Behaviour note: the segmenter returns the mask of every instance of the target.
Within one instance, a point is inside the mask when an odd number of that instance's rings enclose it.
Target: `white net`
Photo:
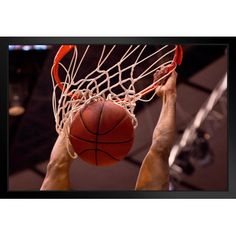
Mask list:
[[[69,63],[57,62],[62,74],[64,72],[64,80],[59,83],[55,81],[55,76],[53,71],[55,63],[52,68],[52,80],[53,86],[52,103],[56,126],[56,131],[63,134],[68,138],[71,123],[74,115],[83,106],[93,101],[102,99],[109,100],[125,108],[128,112],[132,120],[135,129],[138,124],[134,111],[137,101],[147,102],[153,99],[156,93],[155,89],[160,82],[171,74],[175,67],[173,67],[165,74],[154,82],[153,79],[153,74],[162,68],[172,64],[177,45],[167,45],[150,49],[147,45],[132,45],[120,48],[116,45],[102,45],[99,50],[90,45],[86,45],[81,51],[79,47],[73,47],[73,52],[66,56],[69,57]],[[93,61],[86,60],[87,54],[93,55]],[[76,155],[72,153],[71,156],[75,157]],[[86,75],[84,75],[83,71],[86,71]]]

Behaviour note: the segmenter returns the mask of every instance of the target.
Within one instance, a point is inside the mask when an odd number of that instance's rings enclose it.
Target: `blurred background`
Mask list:
[[[177,101],[177,128],[175,144],[171,152],[170,158],[171,190],[227,190],[227,86],[226,82],[227,62],[227,48],[223,45],[183,45],[184,53],[183,64],[178,68]],[[54,45],[9,45],[9,165],[9,190],[39,190],[45,175],[50,153],[57,136],[51,102],[52,90],[51,76],[50,72],[54,57],[59,47]],[[161,108],[161,100],[156,98],[148,103],[138,102],[135,112],[139,125],[136,132],[134,145],[125,160],[113,166],[107,167],[100,167],[92,166],[78,159],[73,162],[70,173],[72,185],[72,190],[133,190],[141,163],[151,144],[153,130],[158,120]],[[149,50],[155,50],[156,46],[151,46]]]

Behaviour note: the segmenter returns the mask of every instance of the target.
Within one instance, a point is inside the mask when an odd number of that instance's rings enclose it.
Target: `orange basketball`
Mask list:
[[[89,163],[94,165],[105,166],[113,164],[125,158],[132,146],[134,138],[134,130],[131,119],[127,111],[122,107],[110,101],[96,101],[82,107],[76,114],[71,125],[69,138],[74,150],[80,158]]]

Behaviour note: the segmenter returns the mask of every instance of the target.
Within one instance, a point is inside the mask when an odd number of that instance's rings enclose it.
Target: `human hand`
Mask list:
[[[157,95],[162,98],[168,95],[176,96],[176,84],[177,74],[174,70],[169,76],[162,80],[158,83],[158,86],[156,90]],[[154,75],[154,81],[156,81],[160,79],[160,78],[166,74],[166,72],[165,68],[162,69],[157,71]]]

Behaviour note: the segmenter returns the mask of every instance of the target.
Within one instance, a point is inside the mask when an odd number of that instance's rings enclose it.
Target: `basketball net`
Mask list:
[[[175,69],[177,65],[181,64],[182,58],[182,47],[178,45],[166,45],[159,48],[153,52],[147,55],[147,45],[130,45],[126,51],[118,58],[116,58],[116,51],[117,45],[109,46],[103,44],[99,59],[92,70],[85,76],[81,78],[77,76],[80,70],[83,70],[84,61],[88,52],[92,49],[90,45],[86,46],[85,50],[79,55],[79,51],[76,45],[62,45],[59,49],[55,57],[51,72],[53,85],[52,104],[56,125],[56,130],[58,134],[63,134],[68,137],[70,128],[73,118],[77,111],[87,104],[94,101],[101,100],[109,100],[126,109],[131,117],[134,128],[136,128],[138,124],[134,111],[137,101],[147,102],[152,100],[156,94],[157,90],[161,88],[161,81],[165,80]],[[156,71],[165,69],[165,73],[154,82],[153,75]],[[112,58],[117,60],[111,67],[105,69],[105,64]],[[62,63],[63,58],[71,54],[70,64],[66,65]],[[65,72],[64,81],[60,80],[59,69]],[[138,67],[145,67],[138,75],[135,71]],[[69,154],[75,158],[77,154]],[[92,53],[100,53],[96,51]],[[140,90],[140,84],[142,85]]]

